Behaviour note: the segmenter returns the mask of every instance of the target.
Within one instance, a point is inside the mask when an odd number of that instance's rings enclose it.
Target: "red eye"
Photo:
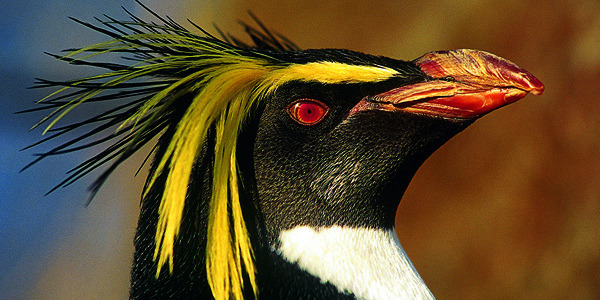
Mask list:
[[[297,122],[303,125],[314,125],[318,123],[323,120],[329,109],[329,107],[323,103],[319,101],[311,99],[302,99],[298,100],[290,105],[287,110],[291,117]]]

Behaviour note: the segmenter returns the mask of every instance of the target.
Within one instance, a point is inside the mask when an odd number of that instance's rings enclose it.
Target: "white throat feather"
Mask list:
[[[300,226],[289,230],[285,230],[280,233],[279,239],[280,245],[274,251],[291,263],[295,263],[302,269],[326,282],[335,286],[343,293],[351,293],[360,299],[435,299],[415,269],[401,246],[393,229],[356,228],[335,226],[324,228],[314,228],[306,226]]]

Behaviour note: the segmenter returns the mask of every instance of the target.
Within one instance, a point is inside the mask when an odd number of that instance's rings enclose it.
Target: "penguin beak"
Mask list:
[[[363,100],[370,102],[370,105],[359,105],[358,109],[362,110],[367,107],[388,110],[399,110],[419,114],[425,114],[454,119],[471,119],[479,117],[505,105],[512,103],[524,97],[529,93],[539,96],[544,90],[544,86],[538,79],[528,72],[510,61],[483,51],[462,49],[457,50],[430,52],[412,61],[429,77],[426,81],[397,88]]]

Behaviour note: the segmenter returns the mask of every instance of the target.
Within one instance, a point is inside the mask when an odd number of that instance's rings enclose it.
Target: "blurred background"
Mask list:
[[[303,48],[343,48],[409,60],[433,50],[464,48],[480,49],[505,57],[531,72],[547,86],[542,97],[529,97],[484,117],[439,150],[420,168],[399,207],[396,226],[402,244],[437,299],[600,299],[600,57],[600,3],[596,0],[552,1],[531,0],[507,1],[384,1],[185,1],[143,0],[160,15],[168,15],[183,24],[187,17],[212,32],[213,24],[228,32],[241,35],[237,20],[252,21],[246,11],[252,10],[265,24],[290,38]],[[48,159],[21,174],[18,170],[32,160],[34,154],[46,150],[56,143],[18,152],[40,138],[41,130],[28,131],[41,114],[13,115],[15,111],[29,108],[49,91],[27,89],[35,78],[64,79],[95,73],[59,62],[42,53],[104,41],[104,37],[69,20],[69,15],[89,22],[105,13],[121,19],[128,18],[120,7],[147,16],[132,0],[3,1],[0,5],[0,146],[0,299],[118,299],[127,297],[142,176],[132,177],[141,160],[133,161],[118,169],[90,205],[85,207],[91,177],[44,197],[45,193],[64,178],[64,173],[92,153],[87,151]]]

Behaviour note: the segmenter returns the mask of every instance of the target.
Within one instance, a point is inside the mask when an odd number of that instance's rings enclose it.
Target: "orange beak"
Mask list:
[[[430,78],[428,81],[401,87],[374,96],[369,101],[387,110],[400,110],[413,113],[433,115],[446,118],[463,119],[470,119],[479,117],[493,110],[521,99],[529,93],[540,95],[544,90],[544,85],[534,76],[510,61],[483,51],[462,49],[458,50],[430,52],[412,61]]]

